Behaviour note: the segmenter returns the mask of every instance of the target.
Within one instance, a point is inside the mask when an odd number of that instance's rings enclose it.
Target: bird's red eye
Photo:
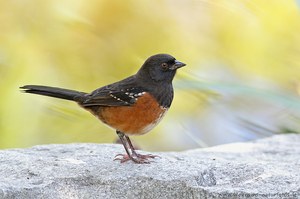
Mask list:
[[[161,65],[164,70],[167,70],[168,68],[168,64],[166,63],[162,63]]]

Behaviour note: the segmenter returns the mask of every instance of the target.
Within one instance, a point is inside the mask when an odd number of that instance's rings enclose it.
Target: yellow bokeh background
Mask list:
[[[300,61],[300,9],[295,0],[274,0],[270,1],[254,0],[171,0],[151,1],[93,0],[89,1],[79,0],[46,0],[42,1],[30,0],[0,1],[0,86],[1,97],[0,110],[0,148],[25,147],[40,144],[82,142],[113,142],[116,137],[114,131],[101,124],[92,116],[71,102],[21,93],[17,87],[27,84],[36,84],[54,86],[89,92],[99,87],[126,77],[135,73],[146,58],[157,53],[169,53],[188,65],[179,71],[175,80],[175,99],[167,116],[153,132],[144,136],[133,138],[142,148],[152,150],[177,150],[250,139],[260,137],[256,135],[246,136],[239,127],[235,128],[235,119],[224,122],[229,114],[236,113],[234,118],[251,118],[250,127],[258,127],[279,133],[289,131],[298,132]],[[220,141],[214,137],[206,139],[215,130],[210,126],[221,126],[232,127],[224,139],[222,132],[216,135]],[[240,138],[227,139],[235,129],[240,132]],[[257,113],[241,112],[248,109],[262,111]],[[254,128],[253,135],[260,130]],[[210,124],[209,128],[200,129]],[[272,113],[266,117],[265,112]],[[225,110],[219,115],[220,109]]]

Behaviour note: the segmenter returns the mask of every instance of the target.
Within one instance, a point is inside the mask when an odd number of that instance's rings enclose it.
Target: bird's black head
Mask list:
[[[173,56],[166,54],[157,54],[148,58],[142,66],[140,70],[138,71],[137,76],[145,81],[148,79],[154,82],[166,82],[171,83],[176,73],[176,70],[186,65],[186,64],[183,63],[176,60]]]

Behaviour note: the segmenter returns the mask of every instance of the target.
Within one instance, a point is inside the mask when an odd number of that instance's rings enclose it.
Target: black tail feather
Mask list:
[[[35,85],[26,85],[19,88],[22,89],[23,92],[47,96],[58,98],[75,101],[80,101],[86,93],[73,90],[65,89],[54,87],[43,86]]]

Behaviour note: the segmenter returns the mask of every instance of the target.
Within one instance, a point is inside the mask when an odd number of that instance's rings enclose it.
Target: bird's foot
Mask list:
[[[134,156],[138,157],[138,158],[146,160],[151,158],[152,159],[160,156],[150,154],[142,155],[143,154],[134,153]]]
[[[114,160],[120,160],[121,163],[127,162],[127,161],[131,160],[135,163],[140,164],[148,164],[151,162],[147,159],[152,159],[156,157],[160,157],[155,155],[150,154],[144,155],[135,153],[133,154],[131,155],[133,156],[130,156],[126,154],[119,154],[115,156]]]

